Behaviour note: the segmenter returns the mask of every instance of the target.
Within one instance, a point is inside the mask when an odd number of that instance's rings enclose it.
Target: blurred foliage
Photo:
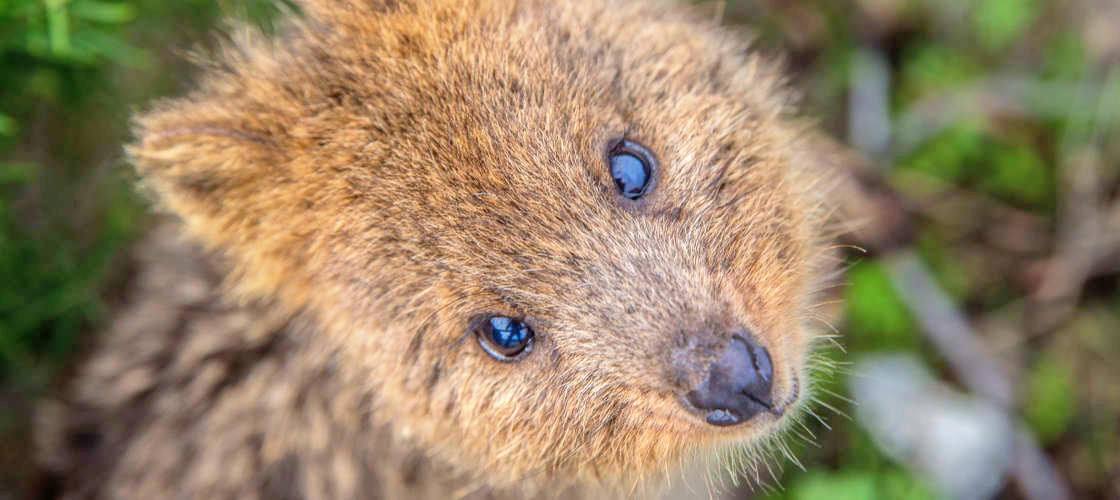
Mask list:
[[[138,198],[131,191],[128,172],[121,163],[120,147],[127,139],[128,117],[134,107],[155,96],[171,94],[185,87],[180,80],[187,74],[184,53],[188,48],[215,42],[211,31],[221,15],[250,20],[269,29],[275,12],[291,6],[271,0],[240,1],[221,4],[208,0],[181,1],[0,0],[0,155],[0,272],[6,283],[0,293],[0,381],[48,370],[69,358],[81,333],[101,318],[102,306],[99,295],[114,257],[137,232],[143,210]]]
[[[860,79],[854,61],[869,51],[882,55],[889,74],[889,116],[897,141],[880,161],[884,180],[910,200],[918,222],[912,244],[943,286],[1018,377],[1021,414],[1081,498],[1120,497],[1112,478],[1120,476],[1120,395],[1115,388],[1120,347],[1120,282],[1116,270],[1091,277],[1068,318],[1039,332],[1025,315],[1035,309],[1032,299],[1062,231],[1063,181],[1073,151],[1092,151],[1105,198],[1120,194],[1120,142],[1112,141],[1120,115],[1120,86],[1115,37],[1110,41],[1108,25],[1120,25],[1115,12],[1085,14],[1086,0],[979,0],[967,3],[932,0],[729,0],[717,6],[727,24],[756,32],[760,45],[787,51],[796,86],[805,89],[805,107],[840,138],[846,136],[852,84]],[[248,20],[272,31],[274,14],[292,6],[280,0],[0,0],[0,319],[0,441],[24,442],[28,401],[58,382],[60,372],[101,323],[126,271],[127,244],[144,229],[145,210],[122,160],[121,145],[128,141],[128,116],[157,97],[180,93],[191,86],[187,51],[212,47],[223,35],[222,17]],[[786,470],[774,498],[932,498],[937,492],[884,456],[859,425],[818,406],[819,419],[808,417],[807,438],[790,442],[808,470]],[[835,361],[871,351],[905,351],[918,355],[952,379],[887,276],[879,255],[852,254],[839,324],[848,353],[824,352]],[[842,366],[836,377],[819,381],[824,402],[851,415],[851,404],[829,393],[845,394],[847,377]],[[19,446],[0,446],[0,488],[27,464]],[[1012,337],[993,326],[1009,323]],[[1103,30],[1094,16],[1106,16]]]
[[[973,32],[980,46],[990,51],[999,51],[1018,39],[1035,22],[1039,12],[1036,0],[982,0],[976,3],[973,15]]]
[[[804,106],[839,137],[851,136],[852,88],[871,76],[860,73],[868,54],[877,54],[886,65],[888,121],[893,139],[887,152],[870,152],[885,182],[901,195],[915,224],[909,243],[1015,380],[1020,415],[1073,489],[1075,498],[1120,498],[1114,479],[1120,472],[1120,392],[1112,388],[1119,377],[1120,266],[1099,269],[1071,291],[1076,303],[1056,320],[1040,321],[1040,314],[1062,307],[1038,298],[1055,253],[1071,245],[1060,240],[1079,219],[1068,214],[1071,204],[1099,203],[1105,210],[1120,206],[1120,148],[1115,141],[1120,110],[1120,8],[1103,9],[1101,2],[1041,0],[980,0],[972,2],[944,2],[936,0],[733,0],[716,3],[727,24],[757,32],[760,45],[789,51],[796,85],[806,90]],[[792,445],[809,470],[787,470],[771,498],[925,498],[937,493],[883,456],[862,428],[838,413],[853,414],[852,404],[845,400],[847,375],[842,368],[838,378],[820,381],[820,397],[838,412],[818,407],[808,429],[817,445]],[[967,392],[930,342],[889,278],[881,254],[852,252],[838,317],[845,353],[827,353],[830,359],[850,359],[869,352],[908,352],[924,360],[948,382]],[[1069,199],[1071,172],[1091,161],[1099,200]],[[1017,487],[1010,482],[1001,496],[1018,499]],[[1097,233],[1120,232],[1120,227],[1107,227]]]
[[[5,277],[5,286],[0,294],[0,375],[5,380],[13,374],[26,376],[45,366],[66,360],[84,323],[97,315],[99,309],[95,291],[103,276],[107,259],[119,247],[128,230],[128,221],[138,210],[115,202],[116,197],[94,207],[108,222],[80,240],[68,230],[74,214],[53,208],[69,190],[46,192],[50,178],[62,172],[46,171],[27,143],[37,131],[25,128],[37,111],[49,105],[79,108],[91,81],[100,79],[107,64],[140,63],[143,54],[120,39],[120,27],[135,17],[135,9],[130,4],[25,0],[0,2],[0,134],[0,151],[22,160],[0,161],[0,274]],[[40,201],[35,199],[45,195],[60,198]],[[68,118],[81,119],[78,112]]]
[[[58,376],[106,317],[106,300],[112,300],[112,285],[122,277],[124,250],[144,225],[144,206],[132,189],[131,174],[122,161],[121,147],[128,139],[129,114],[155,97],[181,92],[189,82],[185,53],[192,48],[212,46],[217,39],[213,32],[221,16],[250,20],[270,30],[272,15],[289,5],[270,0],[251,0],[220,3],[210,0],[131,0],[0,0],[0,278],[0,458],[0,496],[22,481],[27,470],[27,417],[35,398],[60,382]]]
[[[1043,442],[1051,442],[1062,434],[1067,429],[1075,415],[1076,409],[1072,367],[1059,360],[1051,353],[1045,353],[1034,364],[1027,379],[1024,411],[1026,419]]]
[[[182,56],[157,52],[162,49],[182,50],[213,39],[209,32],[220,14],[255,20],[264,26],[282,6],[271,0],[237,2],[233,8],[210,1],[188,1],[0,0],[0,154],[0,212],[4,217],[0,232],[0,275],[5,276],[5,287],[0,292],[0,378],[29,373],[69,359],[80,333],[100,318],[102,309],[98,294],[114,255],[134,236],[142,210],[127,181],[127,170],[120,168],[120,147],[127,139],[127,120],[132,108],[148,98],[181,90],[182,84],[163,75],[185,76]]]
[[[1055,190],[1053,172],[1029,145],[1001,141],[987,133],[981,124],[962,122],[943,131],[925,143],[918,149],[899,161],[897,168],[912,169],[960,185],[973,187],[997,199],[1021,206],[1042,209],[1053,209]]]
[[[790,495],[793,500],[831,499],[836,500],[882,500],[903,499],[918,500],[933,499],[937,497],[925,486],[906,473],[898,470],[875,473],[858,469],[853,471],[836,473],[817,471],[807,473],[791,490]]]
[[[886,273],[877,262],[859,262],[847,274],[848,283],[845,299],[848,320],[853,330],[867,333],[847,340],[848,347],[857,348],[862,351],[881,350],[914,350],[919,347],[920,341],[912,315],[893,288]]]

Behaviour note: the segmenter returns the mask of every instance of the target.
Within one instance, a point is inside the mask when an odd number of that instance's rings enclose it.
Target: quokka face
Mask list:
[[[303,14],[272,40],[242,34],[204,73],[197,90],[141,116],[132,153],[145,184],[163,208],[180,215],[193,237],[228,256],[234,288],[242,298],[273,300],[315,318],[317,334],[350,379],[370,395],[369,422],[389,426],[398,437],[499,487],[539,477],[619,478],[659,470],[720,446],[767,438],[795,412],[807,388],[808,310],[821,259],[816,182],[802,128],[790,115],[790,97],[776,69],[710,21],[676,7],[637,1],[431,1],[301,0]]]

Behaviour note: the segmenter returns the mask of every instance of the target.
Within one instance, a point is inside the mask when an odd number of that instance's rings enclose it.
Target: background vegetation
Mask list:
[[[1112,0],[732,0],[701,5],[729,25],[757,35],[759,45],[786,51],[795,84],[805,90],[805,109],[869,159],[858,175],[880,201],[862,208],[870,226],[848,239],[868,251],[851,251],[841,301],[828,314],[848,352],[828,351],[827,357],[855,361],[883,352],[910,354],[947,387],[995,404],[1020,423],[1048,466],[1076,498],[1120,498],[1120,199],[1120,142],[1113,141],[1120,112],[1120,3]],[[143,231],[147,216],[121,155],[131,113],[155,97],[181,93],[191,84],[185,51],[214,44],[221,17],[251,19],[268,29],[279,0],[0,0],[0,498],[12,496],[28,483],[28,416],[34,397],[56,390],[128,281],[128,244]],[[824,385],[823,401],[837,410],[808,420],[803,431],[817,437],[791,443],[806,469],[788,463],[762,495],[790,499],[935,497],[941,489],[910,462],[887,452],[847,398],[859,364],[842,366]],[[915,262],[945,304],[919,297],[906,272]],[[945,335],[959,334],[985,355],[971,363],[946,348]],[[995,494],[1007,498],[1032,497],[1013,467]],[[965,320],[956,332],[938,332],[927,320],[940,312]],[[977,364],[998,369],[976,375]]]

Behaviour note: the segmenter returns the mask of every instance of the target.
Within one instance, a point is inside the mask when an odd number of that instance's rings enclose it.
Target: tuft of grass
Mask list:
[[[185,49],[214,45],[221,16],[246,19],[270,30],[277,12],[294,8],[290,2],[269,0],[221,2],[214,0],[1,0],[0,5],[0,275],[5,280],[0,290],[0,389],[17,386],[33,393],[42,389],[51,376],[72,357],[84,336],[106,318],[101,290],[113,271],[113,262],[142,228],[144,205],[131,187],[129,168],[122,162],[120,145],[128,140],[128,119],[133,110],[153,97],[181,92],[187,68]]]

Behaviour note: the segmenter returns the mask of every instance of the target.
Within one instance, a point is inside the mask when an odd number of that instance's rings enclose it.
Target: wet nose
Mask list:
[[[721,358],[711,366],[708,376],[697,388],[687,393],[686,398],[696,408],[706,413],[706,422],[716,426],[729,426],[742,423],[759,413],[770,410],[773,406],[771,396],[773,373],[771,359],[767,350],[753,341],[736,334],[729,343]]]

